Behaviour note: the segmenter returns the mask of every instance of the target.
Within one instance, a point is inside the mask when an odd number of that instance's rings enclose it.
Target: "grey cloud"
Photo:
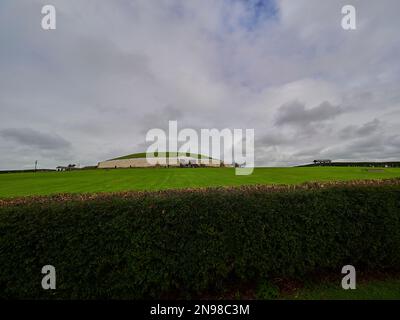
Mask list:
[[[155,128],[165,129],[169,127],[168,126],[169,121],[174,121],[174,120],[178,121],[178,126],[182,126],[182,121],[185,115],[185,113],[183,110],[170,105],[168,105],[162,108],[161,108],[154,112],[150,113],[146,113],[141,116],[140,127],[141,125],[141,133],[145,133],[149,130]]]
[[[352,154],[357,153],[364,154],[370,152],[380,152],[384,150],[385,146],[382,142],[385,141],[383,137],[379,135],[373,137],[361,138],[349,144],[348,147],[349,152],[354,153]]]
[[[375,132],[379,129],[381,124],[379,120],[378,119],[374,119],[374,120],[363,125],[363,126],[356,130],[356,133],[361,136],[364,136],[369,135]]]
[[[66,140],[60,136],[56,134],[44,133],[31,129],[27,128],[19,128],[21,129],[13,128],[9,128],[0,130],[0,135],[4,139],[13,141],[20,145],[25,146],[36,148],[41,148],[47,150],[55,150],[68,148],[71,146],[70,142]]]
[[[343,141],[343,143],[330,147],[325,150],[321,153],[322,156],[336,160],[340,159],[343,160],[352,160],[361,161],[381,159],[385,158],[385,155],[388,156],[388,152],[389,150],[388,145],[384,143],[386,137],[380,134],[367,137],[363,137],[351,140],[352,141]]]
[[[281,135],[274,133],[271,133],[264,135],[256,139],[255,144],[256,147],[266,147],[283,145],[288,144],[294,140],[287,136],[289,135]]]
[[[341,138],[348,139],[359,137],[368,136],[375,133],[381,129],[382,128],[382,124],[380,120],[376,119],[366,123],[361,126],[351,125],[344,128],[340,131],[339,135]]]
[[[300,126],[307,125],[314,122],[319,122],[329,120],[334,118],[341,114],[343,111],[340,107],[334,106],[328,102],[324,102],[314,108],[306,109],[304,104],[297,101],[293,101],[283,105],[279,108],[278,113],[275,124],[279,126],[286,125],[296,125]]]
[[[295,153],[294,156],[304,158],[304,157],[307,158],[312,159],[310,158],[315,158],[320,155],[320,154],[323,149],[323,147],[317,147],[313,148],[307,148]]]
[[[391,136],[387,137],[386,142],[388,145],[398,148],[399,152],[400,150],[400,135],[389,135]]]

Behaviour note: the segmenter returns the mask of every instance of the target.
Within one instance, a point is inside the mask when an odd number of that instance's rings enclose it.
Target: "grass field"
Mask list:
[[[390,279],[378,280],[371,280],[358,283],[355,290],[343,290],[340,286],[340,282],[336,283],[322,284],[313,284],[299,290],[293,294],[281,296],[284,299],[307,300],[383,300],[400,300],[400,282],[399,278],[388,278]]]
[[[382,172],[368,172],[366,168],[354,167],[298,167],[294,168],[256,168],[252,175],[246,176],[236,176],[233,168],[209,168],[183,169],[179,168],[135,169],[89,170],[65,172],[49,172],[0,174],[0,198],[36,195],[46,195],[60,193],[84,193],[107,192],[138,190],[153,190],[218,186],[231,186],[261,184],[296,184],[313,181],[340,181],[362,179],[379,179],[400,177],[400,168],[392,168],[386,169]]]
[[[235,293],[227,297],[231,299],[246,297],[250,299],[271,300],[367,300],[400,300],[400,279],[398,274],[388,275],[378,274],[374,276],[370,274],[366,276],[361,273],[357,275],[356,289],[344,290],[341,286],[341,277],[332,276],[329,278],[313,279],[304,283],[286,281],[286,285],[267,284],[265,283],[257,288],[241,288],[230,291]]]

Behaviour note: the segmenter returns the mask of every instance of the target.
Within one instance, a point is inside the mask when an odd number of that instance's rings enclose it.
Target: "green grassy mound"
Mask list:
[[[165,158],[181,156],[182,157],[187,156],[185,157],[190,157],[198,159],[213,159],[210,157],[198,154],[189,153],[175,152],[176,153],[168,152],[157,152],[156,151],[155,156],[160,157],[167,157]],[[134,153],[136,154],[131,154],[112,159],[111,160],[135,159],[138,158],[146,158],[146,153]]]

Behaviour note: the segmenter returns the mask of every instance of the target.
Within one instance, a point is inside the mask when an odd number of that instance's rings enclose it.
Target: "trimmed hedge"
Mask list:
[[[347,186],[273,192],[261,187],[252,187],[181,192],[142,193],[132,197],[112,196],[82,200],[30,202],[0,205],[0,298],[106,299],[111,298],[137,299],[166,297],[170,296],[188,298],[199,293],[222,288],[227,281],[255,281],[269,277],[301,277],[313,272],[332,271],[339,273],[343,265],[352,264],[359,270],[400,269],[400,184]],[[41,287],[41,267],[48,264],[54,265],[57,273],[57,290],[44,291]]]

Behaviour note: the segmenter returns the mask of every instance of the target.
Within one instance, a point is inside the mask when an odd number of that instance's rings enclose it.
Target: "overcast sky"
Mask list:
[[[0,0],[0,169],[32,168],[36,159],[42,168],[72,163],[91,165],[103,160],[135,152],[146,151],[145,136],[148,129],[168,127],[168,120],[177,120],[179,128],[255,128],[256,165],[283,166],[306,163],[316,158],[340,160],[400,160],[400,0],[329,0],[284,0],[268,1],[214,0]],[[51,3],[57,8],[57,30],[44,32],[41,27],[41,7]],[[350,3],[357,8],[357,30],[347,31],[341,28],[341,7]]]

